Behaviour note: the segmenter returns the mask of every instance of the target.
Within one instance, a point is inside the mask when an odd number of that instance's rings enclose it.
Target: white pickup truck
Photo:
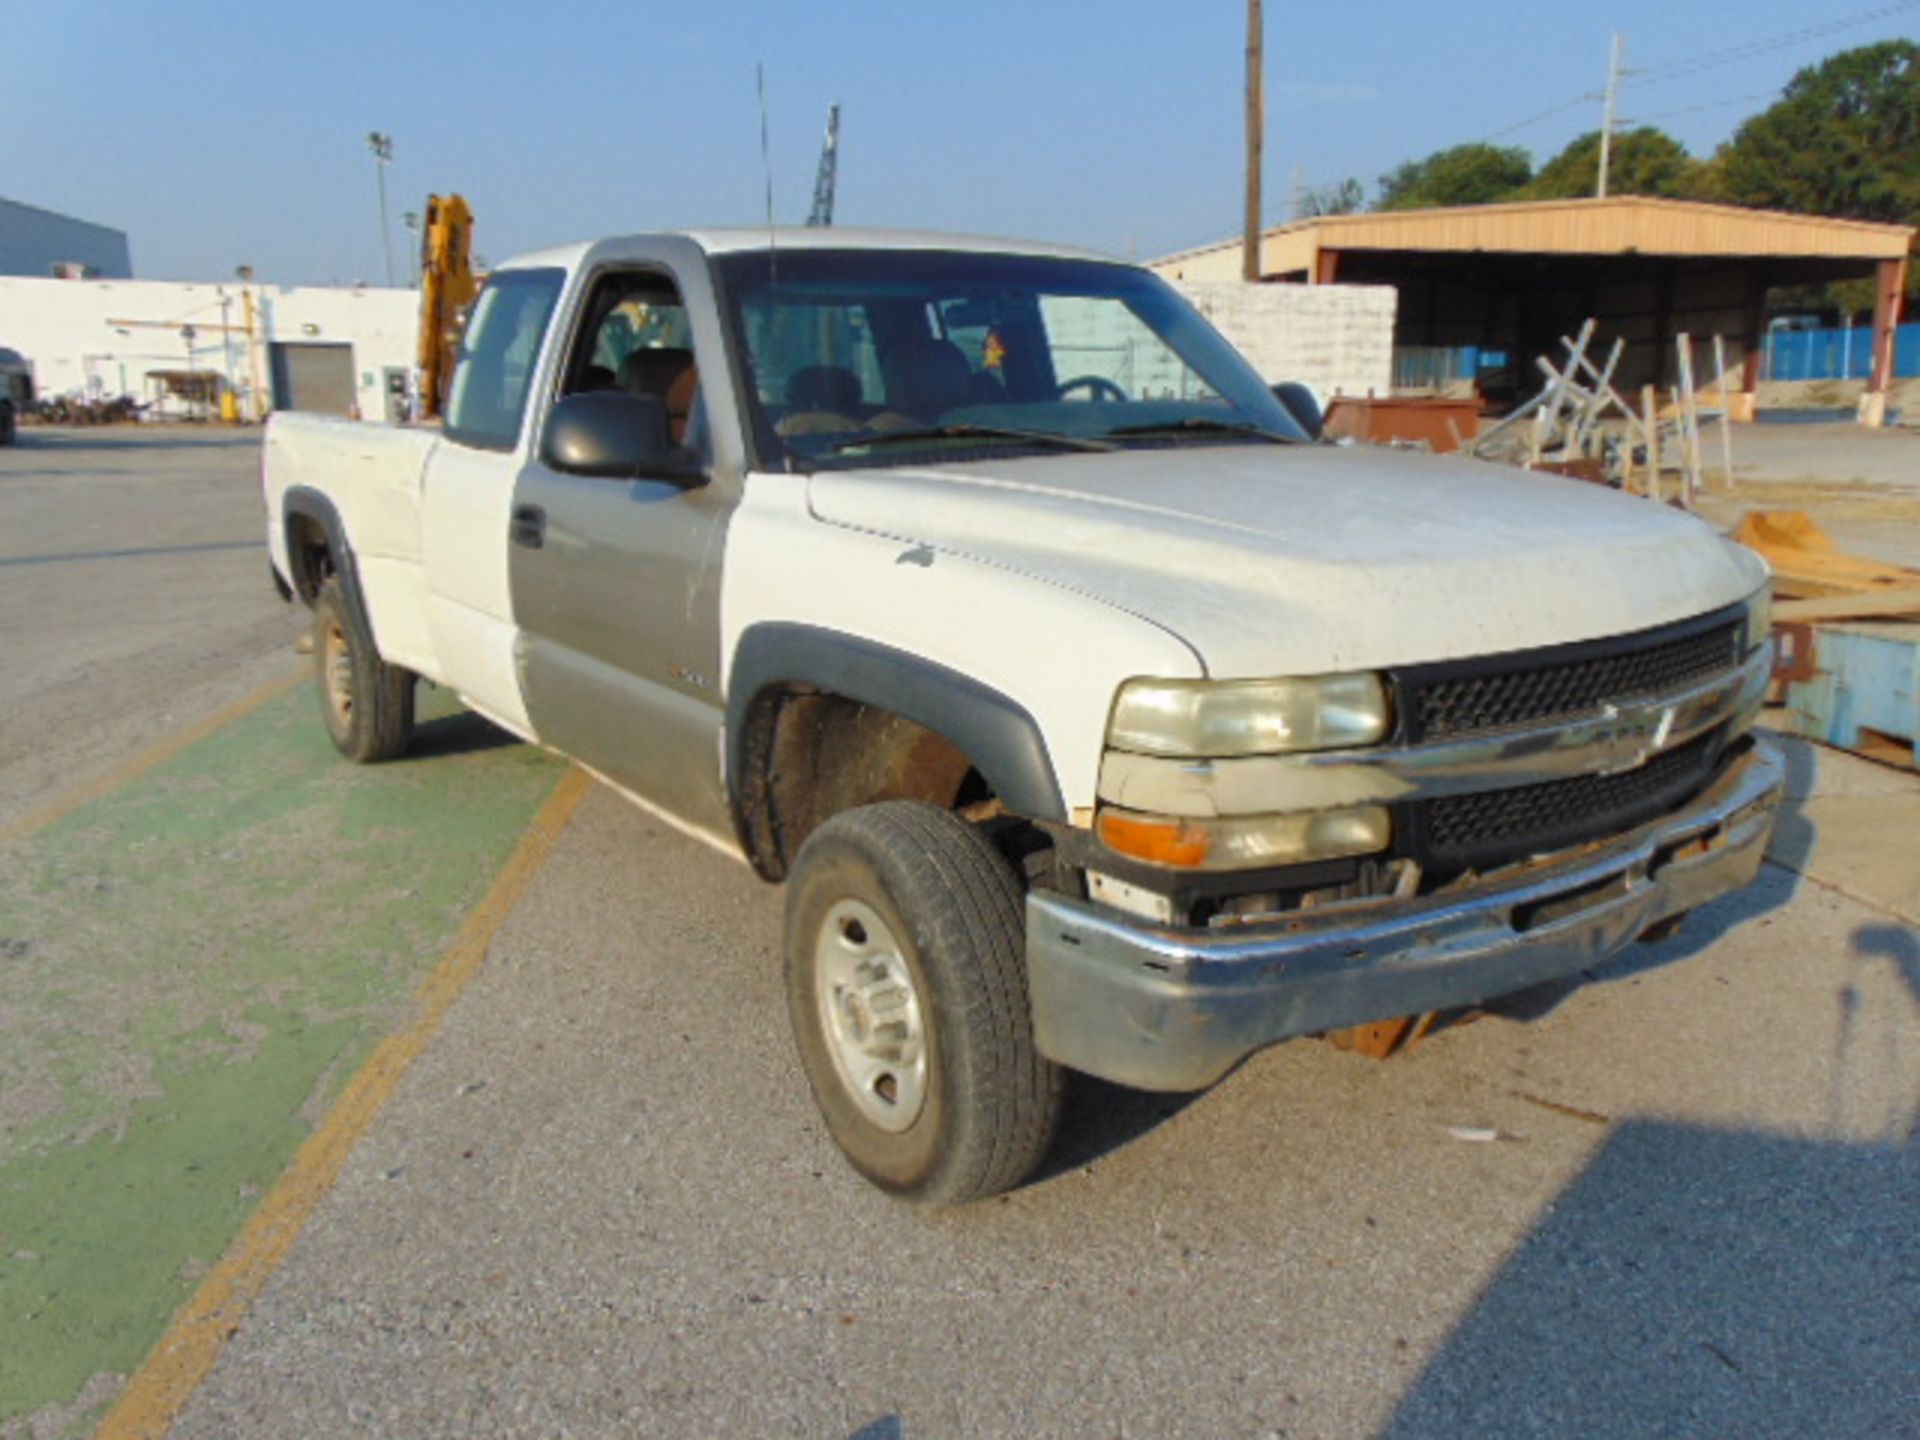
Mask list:
[[[404,429],[283,414],[267,430],[264,470],[272,560],[283,588],[313,608],[322,713],[345,755],[379,761],[407,745],[416,677],[450,688],[502,727],[567,755],[662,818],[788,887],[785,973],[799,1057],[831,1132],[855,1167],[882,1187],[933,1204],[984,1196],[1021,1182],[1049,1146],[1068,1068],[1151,1090],[1198,1090],[1274,1041],[1469,1004],[1576,972],[1755,875],[1783,786],[1779,758],[1749,732],[1766,686],[1767,576],[1760,561],[1688,516],[1588,485],[1485,465],[1314,443],[1318,417],[1294,411],[1172,290],[1140,268],[1057,248],[921,234],[712,231],[621,238],[533,254],[495,270],[471,314],[443,429]]]

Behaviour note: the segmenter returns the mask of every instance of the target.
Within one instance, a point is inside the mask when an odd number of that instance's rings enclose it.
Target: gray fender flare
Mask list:
[[[325,538],[341,588],[349,623],[355,628],[355,640],[374,654],[378,653],[359,584],[354,556],[335,505],[325,494],[308,486],[289,487],[282,498],[282,518],[292,591],[310,606],[319,589],[323,577],[311,571],[305,552],[293,543],[295,520],[306,519],[319,526]]]
[[[916,655],[852,635],[811,626],[772,622],[753,626],[742,635],[733,659],[727,693],[726,756],[729,802],[740,839],[762,875],[766,874],[750,813],[748,786],[757,784],[765,733],[766,700],[786,687],[798,685],[832,693],[897,714],[945,738],[974,763],[1008,811],[1028,818],[1065,822],[1067,811],[1040,727],[1031,714],[1011,698],[962,673]]]

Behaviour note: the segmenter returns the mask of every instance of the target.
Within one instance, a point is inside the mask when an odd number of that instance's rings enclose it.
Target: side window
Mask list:
[[[674,441],[705,449],[705,416],[692,344],[691,323],[677,288],[669,277],[650,271],[608,275],[597,282],[589,298],[583,323],[563,372],[562,395],[613,389],[656,398],[665,406]]]
[[[447,411],[447,436],[454,441],[481,448],[505,450],[513,448],[519,433],[543,336],[564,283],[565,273],[557,268],[497,272],[480,293],[466,327]]]

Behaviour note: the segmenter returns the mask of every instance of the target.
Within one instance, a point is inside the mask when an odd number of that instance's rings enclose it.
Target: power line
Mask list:
[[[1863,25],[1890,18],[1920,9],[1920,0],[1901,0],[1895,3],[1809,27],[1747,42],[1717,51],[1705,52],[1679,60],[1633,72],[1634,84],[1662,83],[1683,78],[1725,65],[1740,63]]]
[[[1723,98],[1656,112],[1636,119],[1637,124],[1672,118],[1721,109],[1735,104],[1749,104],[1776,99],[1779,92],[1770,90]]]
[[[1642,85],[1667,83],[1728,64],[1739,63],[1866,24],[1920,10],[1920,0],[1899,0],[1853,15],[1769,37],[1764,37],[1719,51],[1701,53],[1659,66],[1621,70],[1622,83]],[[1586,91],[1481,137],[1481,143],[1491,143],[1603,98],[1601,92]],[[1731,100],[1708,103],[1682,111],[1662,112],[1670,116],[1739,102]],[[1746,97],[1756,100],[1777,98],[1777,90]]]
[[[1579,106],[1589,103],[1599,98],[1596,92],[1584,93],[1520,121],[1484,136],[1482,140],[1489,142],[1527,128]]]

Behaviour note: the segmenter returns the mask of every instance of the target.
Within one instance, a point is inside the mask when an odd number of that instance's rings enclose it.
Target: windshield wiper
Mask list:
[[[1179,420],[1120,427],[1105,432],[1109,438],[1146,438],[1187,434],[1201,434],[1251,438],[1279,444],[1300,444],[1309,442],[1255,425],[1196,417],[1189,417]]]
[[[840,454],[852,451],[949,439],[989,439],[1080,451],[1110,452],[1122,448],[1108,441],[1060,433],[966,423],[955,423],[908,430],[881,433],[845,440],[828,447],[827,454]]]

